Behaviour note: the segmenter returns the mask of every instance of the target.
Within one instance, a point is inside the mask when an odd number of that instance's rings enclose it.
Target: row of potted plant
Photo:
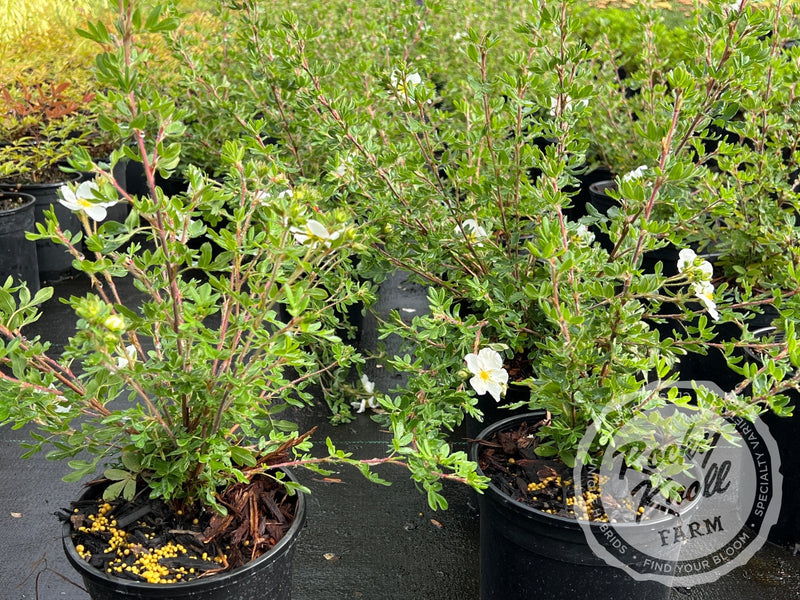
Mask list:
[[[435,2],[366,4],[360,11],[332,2],[279,13],[252,0],[182,15],[177,5],[125,0],[112,23],[92,20],[79,33],[99,45],[93,119],[114,150],[101,159],[79,144],[71,148],[70,170],[92,174],[92,180],[58,187],[58,200],[79,222],[70,229],[49,209],[30,238],[57,244],[95,291],[72,300],[78,331],[60,356],[52,356],[46,340],[24,336],[52,289],[31,293],[13,279],[5,282],[0,303],[2,422],[37,425],[32,451],[53,443],[52,457],[69,459],[74,482],[103,469],[107,507],[92,498],[79,506],[65,544],[93,594],[137,594],[180,577],[124,559],[126,545],[89,549],[92,527],[118,527],[125,503],[145,493],[181,515],[174,529],[195,531],[217,561],[193,558],[212,573],[224,563],[243,579],[289,544],[279,539],[303,519],[298,484],[282,468],[351,464],[378,482],[370,467],[385,463],[402,464],[426,492],[431,507],[444,508],[443,477],[484,489],[480,513],[492,525],[504,520],[503,477],[510,477],[512,494],[549,544],[518,542],[520,526],[482,531],[482,598],[517,596],[525,585],[562,585],[565,574],[550,566],[537,577],[507,577],[514,559],[543,564],[557,547],[582,541],[579,522],[608,520],[611,509],[575,508],[589,496],[562,493],[599,465],[621,429],[653,447],[674,418],[673,407],[704,417],[669,469],[648,471],[650,484],[668,504],[686,495],[677,473],[691,472],[693,451],[709,453],[722,418],[755,421],[764,410],[788,419],[800,375],[794,331],[797,311],[797,181],[796,19],[785,3],[712,3],[668,26],[661,11],[644,5],[624,14],[639,24],[615,53],[618,29],[597,30],[595,13],[570,0],[462,12]],[[380,391],[359,375],[366,357],[339,326],[349,307],[370,304],[377,285],[393,270],[404,270],[429,287],[430,312],[407,322],[397,314],[381,325],[381,335],[403,338],[407,349],[387,362],[407,377],[400,389]],[[314,400],[311,385],[320,384],[337,420],[352,418],[343,390],[357,388],[393,437],[385,455],[357,462],[327,443],[327,454],[313,455],[308,436],[281,416]],[[489,437],[470,454],[453,449],[453,433],[467,420],[471,438],[483,427],[476,424],[505,402],[510,410],[537,410],[511,438]],[[610,582],[589,575],[587,591],[606,584],[617,593],[629,575],[609,568]],[[121,181],[119,164],[141,164],[143,190]],[[651,581],[631,583],[627,595],[668,594],[668,587]],[[492,32],[482,17],[504,14],[518,25]],[[121,562],[99,562],[107,574],[85,566],[94,554],[119,556]],[[174,584],[173,596],[196,593],[199,581]],[[119,220],[106,220],[107,209],[122,203],[128,210]],[[608,178],[595,199],[589,196],[590,181]],[[598,562],[583,555],[556,561],[572,565]],[[675,394],[675,382],[695,379],[694,389]],[[129,283],[139,292],[132,306],[120,287]],[[175,192],[166,183],[177,174],[186,183]],[[569,530],[565,543],[551,528]],[[646,469],[630,455],[630,469]],[[273,597],[289,597],[279,583]]]

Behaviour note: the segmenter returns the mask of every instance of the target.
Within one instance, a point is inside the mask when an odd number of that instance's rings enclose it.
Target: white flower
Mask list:
[[[375,383],[369,380],[368,376],[364,373],[361,377],[361,382],[364,389],[366,393],[370,394],[374,394]],[[370,401],[374,400],[374,396],[370,396]]]
[[[564,114],[577,108],[585,108],[588,104],[588,99],[583,99],[575,102],[569,95],[565,96],[563,112]],[[558,97],[551,97],[551,107],[549,112],[551,117],[555,117],[557,113],[559,105],[559,101]]]
[[[368,397],[356,402],[351,402],[351,406],[357,409],[356,413],[364,413],[367,407],[374,409],[378,408],[378,404],[376,403],[374,395],[375,383],[369,380],[366,374],[361,376],[361,382]]]
[[[469,242],[479,247],[482,247],[482,240],[486,239],[488,235],[484,228],[479,225],[475,219],[468,219],[461,224]],[[460,233],[460,229],[456,226],[456,234]]]
[[[699,282],[695,282],[692,286],[692,290],[697,298],[699,299],[706,309],[713,320],[718,320],[719,316],[714,299],[714,287],[709,281],[701,281]]]
[[[728,15],[741,12],[743,5],[745,0],[737,0],[739,1],[727,4],[721,6],[723,14]]]
[[[421,85],[422,79],[418,73],[407,73],[404,78],[396,69],[390,76],[391,91],[389,92],[395,97],[397,101],[404,104],[410,102],[410,94],[415,86]]]
[[[595,237],[593,232],[584,224],[579,224],[576,230],[576,235],[579,240],[586,244],[590,244],[594,241]]]
[[[682,274],[688,274],[695,273],[699,274],[701,280],[708,281],[713,277],[713,267],[709,261],[705,260],[698,261],[698,257],[694,251],[690,249],[682,249],[679,253],[679,258],[677,264],[678,271]]]
[[[336,169],[331,173],[337,178],[343,178],[347,172],[347,163],[343,160],[339,162],[339,163]]]
[[[468,37],[467,33],[463,31],[459,31],[454,34],[453,33],[452,40],[454,41],[458,41],[460,40]]]
[[[470,380],[470,384],[478,395],[489,393],[498,403],[507,390],[508,373],[503,367],[502,358],[499,353],[489,348],[482,348],[477,355],[470,353],[465,356],[465,362],[473,376]]]
[[[301,244],[311,243],[312,244],[323,243],[326,247],[330,246],[331,241],[336,240],[339,236],[341,232],[329,232],[325,226],[319,222],[313,219],[309,219],[303,228],[293,227],[289,229],[294,235],[296,241]]]
[[[134,345],[127,345],[122,356],[118,356],[116,361],[116,365],[117,369],[127,368],[131,362],[134,362],[137,356],[136,349]]]
[[[622,181],[630,181],[640,179],[645,176],[645,172],[649,169],[646,165],[641,165],[633,170],[627,173],[622,176]]]
[[[272,195],[268,192],[264,190],[257,190],[253,196],[253,203],[259,206],[266,206],[272,203],[273,199]],[[276,198],[279,200],[288,197],[293,197],[293,191],[290,189],[286,189],[277,194]]]
[[[59,201],[62,205],[72,211],[77,211],[86,213],[89,217],[96,221],[101,221],[105,219],[107,215],[107,208],[115,205],[118,202],[100,202],[94,201],[94,192],[99,190],[95,181],[85,181],[79,185],[74,192],[68,185],[61,186],[59,190],[61,197]]]
[[[352,154],[346,154],[348,155],[338,157],[338,165],[334,170],[330,172],[330,176],[336,179],[342,179],[351,174],[352,176],[354,162],[354,158]]]

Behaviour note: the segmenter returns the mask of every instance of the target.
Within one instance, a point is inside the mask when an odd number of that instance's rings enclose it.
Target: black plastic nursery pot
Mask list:
[[[576,519],[549,514],[518,502],[505,494],[492,483],[479,497],[480,525],[480,600],[506,600],[510,598],[529,598],[583,600],[610,598],[617,600],[668,600],[671,588],[654,581],[637,581],[620,568],[609,565],[592,551],[581,526]],[[510,428],[526,419],[540,421],[545,411],[510,417],[490,425],[479,434],[478,439],[487,441],[495,432]],[[470,448],[470,459],[477,462],[481,444],[474,442]],[[644,522],[640,524],[623,524],[628,526],[649,528],[653,526]],[[602,528],[603,524],[598,522],[591,527]]]
[[[306,520],[306,502],[303,494],[298,492],[294,521],[284,536],[271,550],[254,560],[236,569],[211,576],[173,584],[154,584],[128,580],[110,575],[92,566],[79,555],[72,540],[72,526],[68,521],[64,524],[62,532],[62,543],[68,560],[79,573],[92,600],[291,600],[292,562],[297,540]],[[90,486],[80,500],[98,498],[102,492],[102,486]],[[291,472],[284,470],[288,478],[297,483]]]
[[[568,216],[573,220],[577,220],[587,215],[586,205],[591,203],[591,186],[596,183],[606,181],[614,181],[614,175],[609,169],[602,167],[589,170],[577,177],[579,183],[578,192],[573,201],[574,205],[568,212]]]
[[[65,173],[63,181],[51,183],[7,184],[0,184],[0,192],[22,192],[35,197],[35,222],[45,224],[45,211],[53,210],[62,230],[75,234],[82,230],[79,219],[68,209],[59,202],[58,189],[67,183],[75,182],[80,179],[81,174],[77,173],[71,175]],[[36,240],[36,250],[39,276],[42,281],[57,281],[73,273],[72,263],[73,257],[64,246],[56,244],[48,240]],[[80,241],[77,245],[79,250],[83,248]]]
[[[148,196],[150,192],[142,163],[134,160],[125,160],[114,173],[120,183],[124,183],[124,188],[127,193],[131,195],[142,196]],[[187,191],[189,182],[176,174],[166,179],[156,172],[156,185],[161,188],[165,195],[170,196],[176,195]]]
[[[642,269],[648,273],[654,273],[656,263],[661,263],[662,273],[667,276],[672,276],[678,273],[677,265],[680,249],[671,244],[645,253],[642,257]],[[607,193],[616,189],[617,185],[615,179],[593,181],[588,187],[589,202],[600,214],[607,214],[610,209],[619,206],[619,202]],[[610,252],[614,245],[608,235],[603,232],[597,227],[593,226],[592,231],[603,248]]]
[[[19,192],[0,192],[0,285],[10,276],[17,282],[25,282],[29,290],[34,294],[39,288],[39,274],[36,249],[36,243],[26,239],[26,232],[35,230],[34,222],[35,198],[31,195]],[[14,206],[6,210],[1,208],[9,199]]]
[[[605,216],[612,207],[619,207],[619,203],[606,192],[617,188],[615,180],[602,180],[591,183],[588,187],[588,203],[601,214]],[[591,230],[594,235],[596,240],[606,251],[611,252],[613,249],[613,244],[609,236],[603,232],[596,226],[591,226]]]
[[[770,411],[761,414],[761,419],[767,426],[779,449],[781,470],[783,476],[780,512],[776,524],[769,532],[768,539],[774,543],[791,547],[800,544],[800,445],[797,440],[800,436],[800,392],[791,389],[786,392],[794,408],[792,417],[779,417]],[[756,337],[765,337],[773,334],[776,327],[770,326],[753,331]],[[748,352],[749,358],[760,363],[760,358],[753,353]]]
[[[487,425],[512,416],[529,413],[530,409],[526,406],[512,410],[502,407],[505,405],[518,402],[528,402],[530,398],[531,387],[512,382],[510,382],[505,396],[498,402],[489,394],[482,394],[477,396],[478,402],[477,406],[484,415],[481,421],[468,416],[465,420],[465,432],[468,439],[477,439],[482,431]]]

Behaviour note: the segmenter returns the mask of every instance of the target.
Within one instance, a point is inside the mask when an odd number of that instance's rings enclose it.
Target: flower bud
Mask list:
[[[116,314],[112,314],[107,317],[103,323],[104,327],[110,331],[118,333],[124,331],[126,327],[125,323],[122,317]]]
[[[75,309],[77,314],[88,321],[93,321],[99,318],[103,314],[105,307],[104,303],[94,297],[88,297]]]

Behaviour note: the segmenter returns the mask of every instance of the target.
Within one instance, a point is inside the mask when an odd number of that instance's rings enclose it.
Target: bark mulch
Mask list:
[[[58,516],[71,523],[73,530],[72,538],[78,553],[93,566],[105,572],[124,579],[154,583],[175,583],[226,571],[243,565],[270,550],[285,535],[295,518],[297,497],[287,495],[283,486],[266,475],[254,475],[249,484],[236,484],[219,497],[219,502],[227,508],[228,514],[224,516],[209,510],[191,506],[173,507],[160,500],[149,500],[146,492],[138,494],[133,501],[117,500],[106,502],[95,498],[74,502],[69,513]],[[103,484],[98,483],[97,496],[102,494]]]

